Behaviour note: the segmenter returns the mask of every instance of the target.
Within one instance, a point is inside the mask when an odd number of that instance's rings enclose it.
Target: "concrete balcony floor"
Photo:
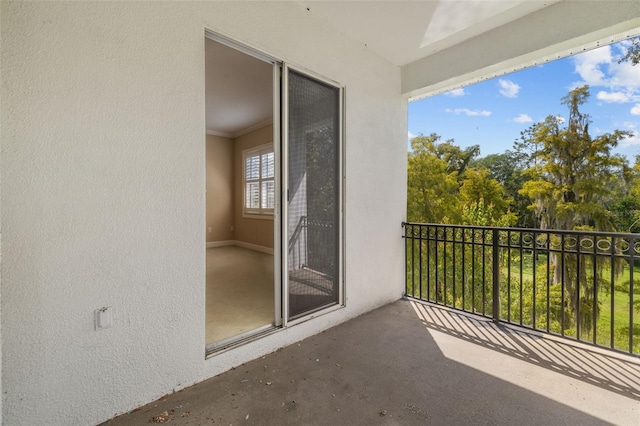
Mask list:
[[[526,332],[454,311],[401,299],[322,333],[152,403],[137,410],[109,421],[106,425],[137,425],[166,419],[172,425],[456,425],[599,425],[603,424],[640,425],[640,359],[552,337]]]

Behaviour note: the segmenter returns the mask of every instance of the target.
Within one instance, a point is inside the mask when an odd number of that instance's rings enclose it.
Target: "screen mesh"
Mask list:
[[[288,133],[289,137],[288,156],[289,181],[288,206],[288,237],[289,319],[295,318],[328,305],[338,303],[339,249],[339,153],[340,145],[339,130],[339,89],[328,85],[294,71],[289,71],[289,115]]]

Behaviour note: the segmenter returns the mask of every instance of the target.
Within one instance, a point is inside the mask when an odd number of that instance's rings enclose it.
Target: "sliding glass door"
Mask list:
[[[228,230],[230,237],[211,239],[207,244],[206,305],[206,342],[208,354],[290,323],[304,320],[320,310],[344,304],[342,277],[342,180],[343,88],[333,82],[293,68],[275,58],[223,36],[207,31],[205,35],[205,88],[207,139],[207,174],[207,207],[216,214],[207,215],[207,230]],[[222,179],[226,184],[230,218],[218,219],[218,212],[225,199],[221,194]],[[268,238],[272,223],[273,246]],[[226,169],[217,164],[225,158]],[[232,281],[230,269],[238,278]],[[259,259],[247,263],[244,258]],[[221,178],[223,168],[229,172]]]
[[[284,316],[290,321],[329,306],[341,303],[340,275],[341,271],[341,157],[342,131],[341,88],[285,66],[285,121],[284,130],[287,174],[286,181],[286,268],[287,290]]]

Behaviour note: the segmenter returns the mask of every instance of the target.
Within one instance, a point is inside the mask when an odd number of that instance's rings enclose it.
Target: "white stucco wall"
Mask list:
[[[67,3],[1,2],[1,228],[2,234],[1,295],[3,420],[10,425],[94,424],[204,379],[400,297],[403,286],[401,223],[404,217],[406,190],[406,103],[400,95],[400,70],[361,46],[336,33],[296,4],[267,2]],[[346,269],[347,307],[206,360],[204,359],[205,265],[205,203],[204,28],[220,32],[346,85]],[[94,332],[93,311],[109,305],[115,310],[114,327]]]

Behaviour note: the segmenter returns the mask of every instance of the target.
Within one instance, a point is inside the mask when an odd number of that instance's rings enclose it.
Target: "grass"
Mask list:
[[[614,347],[617,349],[627,351],[629,347],[629,294],[621,291],[614,291],[614,307],[613,311],[614,337]],[[597,324],[597,343],[608,346],[611,344],[611,323],[612,319],[611,310],[611,298],[609,294],[601,298],[601,308]],[[640,312],[636,311],[633,314],[633,352],[640,353]],[[638,295],[634,295],[634,300],[638,300]]]
[[[596,324],[596,343],[605,346],[612,346],[617,350],[629,351],[629,321],[630,303],[628,290],[624,292],[620,287],[628,289],[630,273],[628,264],[615,278],[613,296],[613,313],[611,307],[611,291],[599,291],[597,297],[600,309]],[[634,353],[640,353],[640,313],[637,308],[640,298],[638,286],[640,282],[640,264],[634,267],[634,281],[636,286],[634,298],[636,309],[633,313],[633,340],[632,345]],[[533,282],[533,256],[525,254],[522,259],[522,282],[528,281]],[[520,281],[520,260],[517,256],[511,263],[511,279],[517,286]],[[588,329],[588,334],[581,333],[581,339],[592,342],[592,331]],[[565,335],[577,336],[577,331],[575,327],[565,329]],[[546,265],[546,255],[539,255],[537,266]],[[603,268],[603,276],[610,278],[610,268]],[[611,339],[611,325],[613,317],[613,339]],[[515,316],[512,311],[512,319],[520,312],[516,309]],[[540,270],[537,270],[537,279],[540,280]]]

